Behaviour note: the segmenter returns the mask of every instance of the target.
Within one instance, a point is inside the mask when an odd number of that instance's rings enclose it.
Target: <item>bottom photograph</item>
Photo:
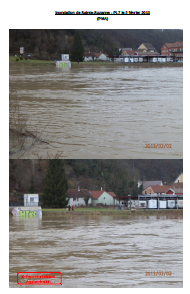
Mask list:
[[[9,163],[9,288],[183,288],[183,159],[163,159],[155,160],[147,159],[141,160],[133,159],[108,159],[102,160],[80,159],[11,159]]]

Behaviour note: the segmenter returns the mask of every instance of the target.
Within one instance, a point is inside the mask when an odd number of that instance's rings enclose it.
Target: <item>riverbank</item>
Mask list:
[[[77,67],[81,68],[92,67],[102,67],[100,66],[109,67],[122,67],[126,66],[134,68],[153,68],[172,67],[183,67],[183,63],[170,62],[164,63],[158,63],[160,62],[152,63],[145,62],[143,63],[131,63],[111,62],[106,62],[96,61],[94,62],[71,62],[71,67],[77,68]],[[43,65],[50,65],[55,66],[54,62],[51,60],[43,60],[27,59],[20,60],[19,58],[19,57],[10,56],[9,58],[9,62],[12,63],[20,65],[30,65],[34,66]],[[15,59],[19,59],[17,62]]]
[[[66,215],[116,215],[148,215],[160,215],[158,216],[164,215],[177,217],[178,216],[183,216],[183,209],[159,209],[154,210],[142,209],[134,209],[128,210],[130,209],[124,209],[120,211],[116,208],[95,208],[89,207],[91,208],[75,208],[74,211],[67,211],[69,210],[65,208],[63,209],[42,209],[42,215],[45,216],[50,216],[57,215],[55,216]]]
[[[18,57],[13,56],[9,56],[9,62],[12,63],[20,65],[35,65],[33,66],[38,65],[51,65],[55,66],[52,60],[48,61],[50,60],[39,60],[27,59],[23,58],[23,60],[19,60],[21,59]],[[17,60],[18,58],[18,62]]]

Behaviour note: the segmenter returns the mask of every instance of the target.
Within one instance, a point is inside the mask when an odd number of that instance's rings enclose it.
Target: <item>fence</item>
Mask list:
[[[9,202],[9,207],[14,206],[19,206],[32,207],[41,206],[40,203],[41,202],[30,202],[26,203],[22,202]]]

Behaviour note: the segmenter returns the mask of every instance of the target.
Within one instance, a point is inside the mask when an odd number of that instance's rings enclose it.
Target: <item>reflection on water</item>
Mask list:
[[[98,68],[58,68],[51,66],[42,66],[38,67],[10,65],[10,79],[18,91],[18,95],[24,110],[29,116],[32,124],[37,124],[40,131],[46,126],[46,130],[48,134],[47,139],[51,146],[37,146],[26,154],[26,158],[34,158],[34,152],[45,158],[48,152],[54,154],[59,151],[63,151],[63,156],[69,158],[164,158],[182,158],[182,140],[183,132],[182,128],[183,86],[183,68],[131,68],[127,67],[109,68],[103,66]],[[147,143],[158,144],[172,144],[172,148],[145,148]]]
[[[177,218],[165,216],[84,216],[74,215],[59,217],[42,217],[42,219],[32,218],[27,219],[16,217],[10,217],[10,261],[9,265],[10,269],[10,287],[27,287],[17,285],[16,280],[16,272],[43,272],[52,271],[61,272],[63,276],[63,285],[58,287],[70,288],[105,287],[142,287],[146,288],[155,287],[167,288],[171,287],[176,288],[183,287],[183,221],[181,216]],[[171,276],[146,276],[147,271],[152,272],[168,271],[172,273]]]

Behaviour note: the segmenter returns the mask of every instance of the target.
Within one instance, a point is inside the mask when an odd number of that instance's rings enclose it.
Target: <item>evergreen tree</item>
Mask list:
[[[80,62],[83,61],[84,57],[83,58],[84,53],[84,49],[81,36],[78,30],[77,29],[74,37],[74,39],[73,44],[71,57],[71,61],[77,61],[79,60]]]
[[[143,188],[143,184],[142,183],[138,189],[138,194],[141,195],[142,195]]]
[[[34,186],[33,175],[31,178],[29,192],[30,194],[34,194]]]
[[[44,181],[45,187],[43,191],[43,204],[45,207],[58,208],[62,208],[67,206],[68,202],[67,195],[66,193],[68,189],[68,181],[65,172],[64,163],[62,159],[52,159],[48,160],[48,166],[46,172]]]
[[[90,197],[88,194],[84,199],[86,206],[88,205],[88,200],[89,202]]]

